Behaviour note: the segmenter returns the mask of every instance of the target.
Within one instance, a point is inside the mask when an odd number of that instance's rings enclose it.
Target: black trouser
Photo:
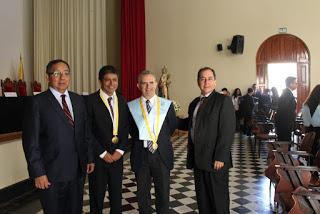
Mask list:
[[[52,182],[49,188],[44,190],[40,190],[40,201],[44,211],[44,214],[82,214],[83,197],[84,177],[78,177],[72,181],[60,182]]]
[[[105,194],[107,188],[109,193],[110,207],[110,214],[117,214],[121,213],[122,188],[123,172],[123,157],[117,161],[111,164],[107,163],[102,159],[97,159],[95,169],[89,176],[89,184],[90,206],[90,214],[102,214]]]
[[[169,214],[169,186],[170,172],[161,159],[160,155],[158,150],[153,154],[146,149],[143,152],[146,154],[140,154],[144,157],[141,167],[138,172],[135,173],[136,178],[137,182],[137,194],[139,209],[139,213],[144,214],[152,214],[151,203],[151,182],[153,178],[155,190],[156,203],[156,212],[159,214]]]
[[[198,206],[199,212],[201,214],[229,214],[229,204],[230,204],[228,183],[229,179],[229,173],[228,169],[214,170],[216,171],[210,172],[205,171],[195,168],[194,171],[195,187]]]

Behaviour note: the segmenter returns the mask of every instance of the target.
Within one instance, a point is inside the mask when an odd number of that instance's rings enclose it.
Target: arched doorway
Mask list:
[[[272,63],[296,63],[296,75],[298,84],[297,93],[297,111],[299,112],[303,103],[308,95],[310,90],[310,79],[309,81],[310,73],[309,69],[310,67],[310,56],[309,51],[307,47],[303,41],[299,38],[293,35],[289,34],[277,34],[266,39],[261,45],[258,50],[256,57],[257,79],[257,86],[261,89],[268,88],[268,65]]]

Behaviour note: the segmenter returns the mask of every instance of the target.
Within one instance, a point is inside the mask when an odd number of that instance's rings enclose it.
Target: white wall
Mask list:
[[[316,59],[320,58],[320,28],[317,27],[320,17],[318,10],[320,6],[320,1],[316,0],[303,1],[293,0],[271,0],[267,1],[257,0],[236,1],[232,0],[173,0],[147,0],[146,5],[147,68],[159,74],[164,64],[171,75],[172,81],[169,91],[171,98],[181,103],[185,114],[189,102],[200,93],[196,83],[196,74],[199,68],[205,66],[212,66],[217,71],[217,90],[226,87],[230,90],[240,86],[243,92],[256,81],[256,66],[255,62],[257,50],[264,40],[277,33],[279,27],[287,27],[289,33],[297,36],[304,41],[310,50],[311,58],[311,88],[320,81],[320,61]],[[244,35],[245,39],[244,51],[243,55],[233,55],[225,47],[231,43],[232,36],[237,34]],[[217,43],[222,43],[224,48],[223,52],[216,52]]]
[[[30,94],[30,82],[33,78],[32,70],[33,60],[33,14],[32,0],[1,0],[0,3],[0,60],[0,80],[9,77],[12,79],[17,79],[20,53],[22,54],[24,62],[25,78],[29,92]],[[0,167],[1,171],[0,176],[0,189],[28,178],[27,170],[22,147],[21,140],[15,140],[0,144]]]
[[[23,152],[21,139],[17,140],[15,140],[9,141],[0,145],[0,166],[1,170],[0,177],[0,189],[16,183],[20,181],[24,180],[28,178],[27,166]]]

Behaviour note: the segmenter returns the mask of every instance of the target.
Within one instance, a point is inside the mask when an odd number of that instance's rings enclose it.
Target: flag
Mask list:
[[[20,60],[18,72],[18,79],[23,81],[24,79],[24,74],[23,63],[21,53],[20,56]]]

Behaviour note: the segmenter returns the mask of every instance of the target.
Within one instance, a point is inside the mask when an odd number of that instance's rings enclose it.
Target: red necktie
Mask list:
[[[74,121],[71,114],[69,110],[65,99],[66,95],[62,94],[64,95],[61,95],[62,100],[63,110],[70,124],[74,127]]]

